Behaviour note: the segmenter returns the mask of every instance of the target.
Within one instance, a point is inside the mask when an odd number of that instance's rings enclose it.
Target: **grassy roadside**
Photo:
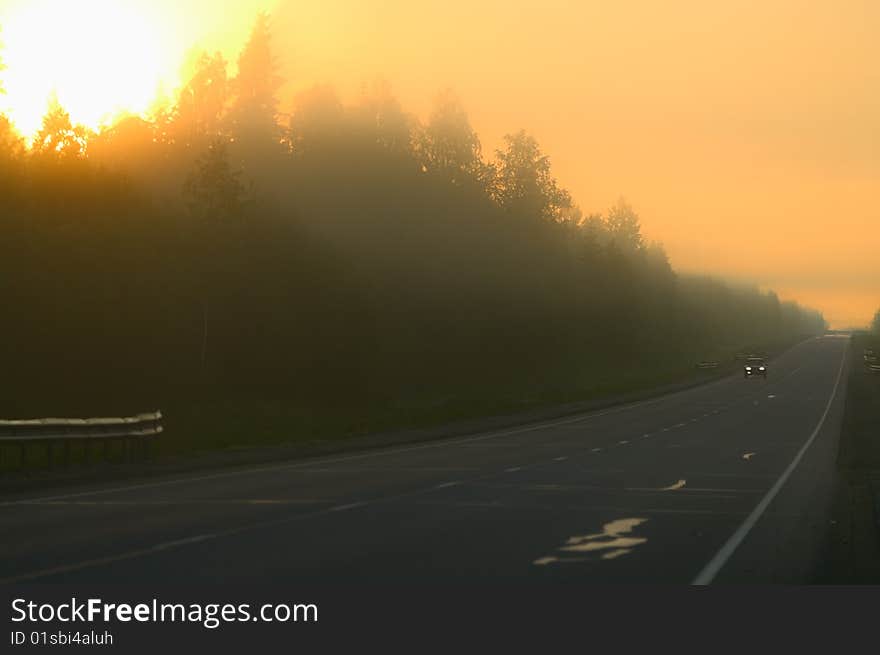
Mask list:
[[[839,479],[833,503],[833,521],[829,530],[827,555],[818,575],[818,582],[834,584],[880,584],[880,376],[867,371],[863,361],[864,350],[869,347],[880,353],[880,337],[864,333],[853,334],[850,352],[850,366],[844,415],[837,461]]]
[[[730,372],[741,365],[734,357],[741,349],[721,349],[708,358],[718,360],[722,365],[716,370],[698,370],[690,357],[674,362],[645,362],[638,366],[586,370],[580,379],[535,386],[529,390],[506,388],[501,384],[492,389],[476,389],[445,397],[411,394],[408,399],[357,407],[305,407],[288,398],[206,398],[164,407],[166,432],[154,447],[153,454],[162,462],[227,455],[226,459],[246,458],[248,451],[264,450],[286,457],[355,449],[377,445],[434,438],[453,433],[441,429],[454,424],[460,432],[473,423],[475,432],[483,429],[479,422],[490,417],[522,417],[522,421],[542,419],[541,412],[563,411],[572,404],[572,411],[588,411],[590,403],[610,404],[700,383]],[[45,475],[48,465],[45,448],[34,446],[28,453],[26,466],[22,470],[17,447],[4,449],[0,470],[6,478],[32,474]],[[104,461],[86,461],[86,453],[81,446],[74,446],[70,454],[73,469],[109,468],[123,461],[121,446],[112,444]],[[781,352],[792,344],[767,345],[764,349],[771,354]]]

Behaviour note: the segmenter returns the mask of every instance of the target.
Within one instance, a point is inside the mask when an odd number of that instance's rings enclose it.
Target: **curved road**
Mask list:
[[[402,581],[485,582],[499,581],[606,582],[808,582],[821,553],[829,509],[844,391],[846,338],[823,337],[801,343],[771,362],[769,380],[744,380],[741,374],[663,397],[586,414],[466,437],[321,459],[80,490],[49,497],[12,498],[0,504],[0,582],[133,583],[237,583]]]

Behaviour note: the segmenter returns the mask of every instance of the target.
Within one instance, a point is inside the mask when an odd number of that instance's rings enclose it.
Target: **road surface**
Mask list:
[[[9,498],[0,504],[0,582],[160,583],[491,582],[809,582],[821,550],[827,524],[844,393],[846,337],[823,337],[803,342],[771,362],[769,379],[743,379],[740,374],[667,396],[580,415],[465,437],[320,459],[75,490],[50,496]]]

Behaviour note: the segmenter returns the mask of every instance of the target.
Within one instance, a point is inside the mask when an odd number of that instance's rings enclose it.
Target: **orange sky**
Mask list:
[[[114,3],[151,16],[151,29],[177,63],[191,44],[220,49],[234,62],[258,7],[272,8],[281,73],[289,80],[282,99],[315,82],[335,83],[344,97],[353,97],[361,83],[380,76],[389,80],[406,108],[424,117],[437,90],[451,85],[463,100],[488,152],[498,145],[503,134],[524,127],[534,134],[551,157],[556,175],[586,211],[604,210],[622,193],[640,212],[647,237],[663,241],[676,267],[752,281],[822,310],[835,328],[867,323],[880,304],[880,257],[876,256],[880,216],[880,48],[880,4],[872,0],[731,0],[723,3],[700,0],[505,0],[276,0],[218,3],[212,1],[118,0]],[[10,42],[3,10],[44,1],[0,0],[0,40]],[[173,67],[160,75],[173,87]]]

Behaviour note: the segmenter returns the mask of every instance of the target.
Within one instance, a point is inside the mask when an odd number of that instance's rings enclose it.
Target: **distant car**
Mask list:
[[[766,379],[767,377],[767,366],[765,360],[761,357],[754,357],[754,356],[746,359],[744,366],[744,377],[746,378],[760,376]]]

